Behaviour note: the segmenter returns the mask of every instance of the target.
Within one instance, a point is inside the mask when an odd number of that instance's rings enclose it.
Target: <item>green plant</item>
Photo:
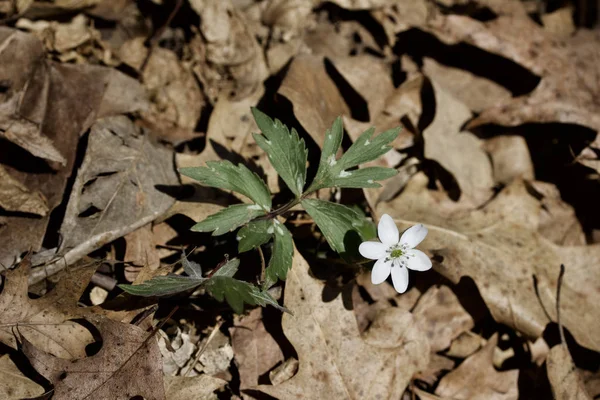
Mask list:
[[[357,259],[359,243],[373,237],[374,227],[362,214],[351,208],[340,204],[308,197],[315,191],[326,188],[367,188],[380,187],[379,181],[387,179],[396,174],[396,170],[382,167],[356,168],[361,164],[377,159],[391,149],[390,143],[398,136],[399,128],[391,129],[373,137],[374,128],[365,131],[340,158],[335,157],[342,143],[343,133],[342,119],[338,117],[326,134],[316,175],[306,190],[308,150],[295,129],[290,130],[277,119],[273,120],[255,107],[252,112],[261,133],[254,134],[255,141],[267,154],[272,165],[294,196],[289,202],[278,207],[273,207],[271,194],[265,182],[242,164],[235,165],[228,161],[211,161],[205,166],[180,169],[180,173],[196,180],[204,185],[236,192],[248,198],[251,202],[232,205],[219,211],[193,226],[191,230],[219,235],[241,228],[238,233],[238,252],[246,252],[273,240],[273,245],[270,260],[265,270],[265,278],[260,288],[232,278],[240,262],[234,258],[228,265],[235,262],[235,268],[228,268],[224,276],[221,268],[211,276],[203,277],[199,268],[185,259],[184,268],[189,277],[173,275],[155,278],[138,286],[122,285],[123,290],[136,295],[149,296],[170,295],[202,286],[219,301],[225,298],[236,311],[240,311],[244,302],[261,305],[278,305],[266,291],[280,279],[285,280],[292,263],[294,247],[291,232],[276,218],[300,204],[315,222],[332,248],[347,260]]]

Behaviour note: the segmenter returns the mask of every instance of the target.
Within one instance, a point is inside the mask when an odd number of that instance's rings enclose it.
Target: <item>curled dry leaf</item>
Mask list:
[[[520,136],[507,136],[502,135],[491,138],[485,141],[483,146],[490,156],[492,161],[493,168],[494,182],[506,185],[517,179],[534,180],[534,169],[529,150],[526,142],[524,138]]]
[[[148,224],[124,236],[126,243],[126,248],[124,260],[127,264],[124,273],[126,279],[130,282],[140,283],[154,276],[160,265],[160,259],[152,231],[152,225]]]
[[[256,388],[269,395],[280,398],[291,398],[295,397],[348,399],[367,398],[400,398],[414,373],[426,367],[428,361],[429,345],[417,327],[410,313],[394,308],[383,310],[364,336],[360,336],[353,312],[345,308],[341,296],[327,303],[321,300],[325,285],[310,275],[308,263],[296,251],[293,266],[288,275],[286,286],[285,306],[295,315],[283,315],[283,331],[298,353],[300,363],[297,375],[279,385],[261,385]]]
[[[462,333],[468,331],[473,328],[474,324],[473,318],[466,311],[460,303],[457,297],[449,287],[445,286],[429,288],[419,300],[412,312],[417,324],[429,341],[432,352],[437,352],[448,348],[453,340]]]
[[[484,300],[496,321],[503,323],[532,338],[540,336],[549,320],[547,315],[555,318],[555,291],[558,270],[562,262],[566,267],[562,292],[563,324],[574,336],[578,343],[596,351],[600,350],[600,343],[594,332],[600,331],[600,310],[595,306],[597,289],[600,285],[600,275],[595,271],[600,265],[600,246],[596,245],[567,247],[556,245],[538,233],[542,204],[530,194],[523,182],[517,181],[504,189],[496,198],[478,211],[451,210],[455,204],[426,189],[427,181],[423,174],[417,174],[411,181],[403,193],[392,202],[380,205],[377,211],[404,218],[395,220],[405,229],[419,221],[429,228],[426,245],[440,261],[433,268],[456,284],[464,276],[469,276],[475,281]]]
[[[47,201],[41,193],[36,191],[33,192],[27,189],[27,187],[11,176],[0,163],[0,207],[6,211],[27,213],[44,216],[49,212]]]
[[[497,334],[495,334],[482,349],[468,358],[455,369],[443,377],[435,391],[436,395],[457,400],[516,400],[518,397],[518,392],[517,383],[519,372],[518,370],[514,370],[499,372],[495,370],[492,361],[495,348],[497,344]]]
[[[201,18],[200,29],[201,35],[197,35],[191,44],[195,64],[194,70],[199,79],[203,84],[205,93],[212,102],[222,94],[231,94],[239,100],[255,92],[268,76],[268,71],[262,50],[249,29],[243,16],[230,0],[191,0],[190,5]]]
[[[235,363],[237,367],[240,377],[240,390],[247,389],[259,385],[259,378],[271,370],[279,363],[284,362],[284,356],[278,344],[264,326],[262,319],[262,308],[258,308],[251,311],[249,315],[244,317],[233,326],[230,330]]]
[[[174,376],[172,377],[165,377],[165,384],[166,398],[170,400],[188,400],[192,399],[197,400],[213,400],[217,399],[215,392],[225,387],[227,381],[204,374],[191,377]]]
[[[12,361],[9,356],[6,354],[0,357],[0,397],[5,400],[20,400],[26,398],[32,398],[40,396],[44,393],[44,388],[33,381],[26,377]]]
[[[95,270],[95,266],[89,265],[71,269],[68,274],[64,274],[55,288],[49,293],[39,298],[33,299],[28,296],[28,277],[31,267],[30,261],[26,258],[18,267],[5,273],[5,284],[0,296],[0,341],[16,349],[17,343],[16,335],[25,339],[29,342],[49,353],[67,360],[85,357],[85,346],[94,341],[91,333],[80,324],[72,321],[81,316],[83,309],[78,309],[77,303]]]
[[[546,367],[552,391],[556,400],[591,400],[592,398],[587,392],[584,383],[575,366],[567,348],[562,343],[553,347],[548,354],[546,361]]]
[[[147,340],[149,333],[137,326],[118,322],[102,317],[96,317],[89,320],[99,331],[102,337],[102,347],[95,355],[74,361],[61,359],[41,350],[25,339],[23,343],[23,351],[35,369],[55,386],[53,399],[62,400],[96,399],[101,400],[128,400],[138,395],[148,400],[165,400],[165,394],[160,353],[155,337]]]

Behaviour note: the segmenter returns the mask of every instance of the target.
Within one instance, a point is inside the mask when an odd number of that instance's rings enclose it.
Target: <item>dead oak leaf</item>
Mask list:
[[[566,268],[561,305],[564,309],[563,323],[574,336],[578,343],[590,349],[600,350],[600,342],[595,334],[600,328],[600,312],[595,301],[600,283],[600,274],[595,272],[600,265],[600,246],[559,246],[549,241],[538,232],[542,220],[541,213],[542,205],[537,198],[531,195],[523,182],[515,181],[484,207],[478,210],[457,210],[455,203],[426,189],[427,179],[423,174],[417,174],[409,183],[402,194],[392,202],[379,205],[378,212],[400,217],[396,222],[407,228],[418,221],[427,225],[429,233],[424,245],[441,261],[434,266],[437,271],[457,284],[463,276],[469,276],[475,281],[485,302],[496,321],[503,323],[532,338],[540,337],[547,324],[555,319],[557,272],[562,262]]]
[[[383,309],[364,336],[360,336],[354,312],[345,308],[341,296],[330,302],[323,302],[321,297],[326,285],[310,275],[308,263],[296,252],[293,265],[286,282],[285,306],[292,310],[294,315],[283,315],[283,331],[298,353],[300,363],[297,375],[278,385],[261,385],[256,388],[271,396],[279,398],[391,399],[400,398],[412,376],[427,365],[430,346],[415,324],[411,314],[396,308]]]
[[[496,371],[493,365],[493,359],[494,349],[497,344],[497,334],[495,334],[482,349],[465,360],[460,366],[443,377],[435,391],[438,396],[455,400],[516,400],[518,397],[518,392],[517,383],[519,371],[515,370],[500,372]]]
[[[26,258],[18,267],[5,273],[5,281],[4,288],[0,295],[0,341],[9,346],[16,348],[18,344],[14,335],[18,334],[30,342],[48,352],[65,359],[81,358],[85,356],[85,346],[93,341],[91,333],[81,325],[70,320],[80,317],[82,309],[78,309],[77,302],[88,284],[95,268],[91,265],[71,269],[68,274],[65,274],[53,290],[40,298],[33,299],[28,296],[28,277],[31,267],[30,261]]]
[[[0,207],[6,211],[29,213],[37,215],[44,216],[49,212],[47,201],[41,193],[36,191],[30,191],[20,182],[9,174],[4,167],[0,163]]]
[[[0,357],[0,398],[7,400],[18,400],[26,398],[31,398],[40,396],[44,393],[44,389],[39,385],[25,376],[11,360],[9,355],[6,354]]]
[[[552,391],[556,400],[591,400],[592,398],[587,392],[584,383],[575,366],[568,350],[565,345],[560,344],[553,347],[548,354],[546,361],[546,368]]]
[[[35,369],[54,385],[54,400],[81,400],[85,399],[104,400],[128,400],[136,396],[142,396],[147,400],[165,400],[161,357],[156,340],[152,338],[147,340],[149,333],[137,326],[118,322],[96,316],[91,322],[97,327],[102,337],[102,347],[98,353],[92,356],[73,361],[58,358],[39,349],[27,340],[23,341],[23,351]]]

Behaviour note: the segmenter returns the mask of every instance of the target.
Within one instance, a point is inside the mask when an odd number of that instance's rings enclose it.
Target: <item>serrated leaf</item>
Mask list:
[[[328,186],[325,181],[330,177],[330,168],[337,163],[336,155],[341,145],[343,137],[343,122],[341,117],[337,117],[330,130],[327,130],[321,153],[320,161],[317,173],[313,181],[313,185],[322,185],[319,187],[324,187]]]
[[[268,266],[265,271],[265,281],[263,285],[263,289],[267,289],[277,282],[278,278],[285,281],[288,272],[292,265],[293,255],[294,251],[292,235],[286,227],[277,220],[273,220],[274,234],[274,243],[271,258]]]
[[[213,236],[221,235],[231,231],[247,223],[253,219],[262,215],[265,215],[266,212],[257,205],[242,204],[238,204],[227,207],[208,217],[202,221],[194,225],[191,229],[192,231],[201,232],[213,232]]]
[[[283,311],[289,312],[286,308],[282,307],[265,291],[260,290],[259,288],[246,282],[240,281],[230,277],[224,276],[213,276],[206,284],[206,288],[210,295],[219,301],[226,300],[236,313],[241,314],[244,308],[244,304],[264,306],[268,304],[277,308]]]
[[[180,168],[179,172],[184,175],[196,180],[205,185],[217,188],[234,191],[244,195],[253,201],[267,211],[271,210],[271,196],[268,187],[262,179],[242,164],[235,165],[228,161],[223,160],[221,161],[207,161],[207,167],[194,167]]]
[[[358,258],[358,247],[364,239],[362,235],[366,226],[364,217],[352,209],[343,205],[321,200],[313,199],[303,199],[302,205],[313,219],[327,240],[331,248],[347,259],[351,259]]]
[[[147,297],[159,297],[172,295],[190,290],[200,286],[207,280],[204,278],[193,278],[176,275],[169,275],[165,276],[159,276],[138,285],[117,285],[123,290],[128,293],[138,296]]]
[[[373,139],[374,128],[370,128],[362,134],[359,137],[331,169],[334,176],[339,174],[340,172],[367,162],[375,160],[393,148],[389,145],[399,134],[400,128],[395,128],[382,132]]]
[[[239,267],[240,261],[238,258],[234,258],[226,262],[226,264],[221,267],[215,272],[213,276],[218,276],[233,277],[237,271]]]
[[[279,175],[294,194],[298,197],[302,195],[304,186],[306,181],[306,167],[308,152],[305,146],[304,140],[300,139],[298,134],[295,129],[289,130],[281,121],[272,119],[257,109],[252,107],[252,112],[256,122],[263,135],[255,133],[254,137],[259,147],[267,153],[271,163]]]
[[[398,136],[399,128],[392,129],[384,132],[372,139],[374,128],[365,131],[339,160],[336,160],[335,155],[341,144],[343,133],[342,121],[339,117],[327,132],[325,138],[318,171],[307,192],[310,193],[316,190],[329,187],[364,188],[374,188],[382,186],[377,181],[388,179],[397,173],[394,169],[379,167],[371,167],[348,171],[360,164],[377,159],[392,148],[389,144]]]
[[[184,255],[183,254],[181,261],[184,270],[189,277],[194,278],[199,278],[197,279],[203,278],[202,273],[202,269],[200,265],[198,263],[188,260],[186,256]]]
[[[239,241],[238,246],[238,252],[240,253],[248,251],[268,242],[272,236],[272,228],[270,233],[269,230],[273,225],[272,221],[268,220],[260,220],[258,221],[253,221],[241,228],[237,236]]]
[[[396,169],[381,167],[368,167],[349,171],[344,171],[337,176],[332,178],[332,186],[343,188],[376,188],[382,186],[377,181],[388,179],[397,174]]]

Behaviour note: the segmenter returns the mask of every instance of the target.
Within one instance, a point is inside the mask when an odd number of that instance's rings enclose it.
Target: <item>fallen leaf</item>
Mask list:
[[[25,376],[12,361],[8,354],[0,356],[0,398],[7,400],[18,400],[26,398],[31,398],[41,396],[44,392],[44,388]]]
[[[468,200],[473,201],[474,205],[478,205],[489,199],[493,185],[492,170],[489,159],[482,147],[482,142],[472,133],[461,130],[464,123],[471,118],[471,113],[467,106],[456,99],[433,80],[431,84],[434,92],[436,112],[431,124],[423,130],[424,150],[424,156],[439,163],[445,169],[451,173],[456,180],[462,193]]]
[[[518,399],[518,394],[517,382],[519,373],[519,370],[513,370],[501,372],[497,372],[494,368],[492,362],[493,353],[497,343],[497,334],[495,334],[482,349],[468,358],[463,362],[454,370],[450,372],[442,378],[435,392],[436,395],[457,400],[465,399],[472,400],[501,400]]]
[[[26,258],[18,267],[5,273],[4,289],[0,294],[0,342],[17,349],[17,341],[15,335],[20,335],[29,342],[51,354],[69,360],[85,357],[85,347],[94,340],[88,329],[73,320],[80,317],[83,309],[78,309],[77,303],[95,270],[93,266],[85,266],[71,269],[68,274],[63,275],[54,290],[37,299],[33,299],[28,296],[28,277],[31,267],[30,261]]]
[[[398,198],[387,204],[381,203],[378,212],[400,217],[395,219],[404,229],[418,222],[426,224],[430,231],[423,245],[442,261],[433,267],[441,274],[456,283],[464,276],[469,276],[474,280],[485,302],[497,322],[503,323],[532,338],[540,337],[549,320],[546,312],[555,319],[555,289],[559,266],[563,263],[566,267],[562,302],[565,312],[562,321],[580,344],[594,350],[600,349],[600,344],[593,333],[600,329],[600,314],[596,313],[595,298],[600,276],[593,271],[600,258],[600,246],[595,245],[567,247],[555,245],[537,232],[539,226],[541,203],[529,193],[524,183],[516,181],[505,189],[493,200],[480,210],[461,210],[441,193],[426,190],[427,180],[423,174],[417,174]]]
[[[169,341],[169,337],[161,331],[159,332],[161,335],[158,341],[158,346],[162,355],[163,373],[167,376],[174,376],[179,373],[182,368],[189,362],[193,354],[196,350],[196,346],[192,342],[189,334],[181,331],[178,327],[174,339]]]
[[[510,91],[502,86],[484,77],[478,76],[470,72],[465,70],[444,65],[431,58],[425,57],[423,60],[423,73],[433,81],[437,83],[454,97],[469,107],[469,109],[475,112],[480,112],[501,103],[510,100],[512,96]]]
[[[526,142],[524,138],[520,136],[511,136],[499,135],[485,141],[483,145],[484,149],[489,153],[492,162],[494,181],[505,185],[510,184],[514,179],[534,180],[534,168],[530,153]]]
[[[128,263],[125,268],[124,274],[126,279],[130,282],[140,283],[145,280],[152,278],[160,266],[160,260],[153,237],[151,224],[148,224],[124,236],[126,243],[124,262]]]
[[[572,6],[566,6],[558,9],[552,12],[544,14],[540,18],[543,24],[545,30],[560,38],[568,38],[577,30],[574,22],[573,15],[574,11]]]
[[[283,330],[298,354],[300,363],[298,373],[291,379],[275,386],[261,385],[257,389],[271,396],[282,398],[319,398],[328,397],[338,399],[377,398],[399,398],[415,373],[427,365],[429,350],[428,344],[416,326],[410,313],[392,308],[382,311],[365,335],[361,337],[352,311],[345,309],[340,295],[330,302],[322,302],[323,283],[310,276],[308,263],[296,252],[293,266],[288,275],[286,285],[285,306],[293,312],[293,316],[283,315]]]
[[[259,378],[271,370],[279,363],[284,361],[284,356],[278,344],[264,326],[262,319],[262,308],[258,308],[251,311],[249,315],[243,317],[230,328],[231,339],[235,363],[240,376],[240,390],[242,390],[259,385]]]
[[[304,54],[295,57],[291,63],[280,87],[278,93],[286,98],[292,103],[294,114],[302,126],[313,139],[317,145],[321,146],[324,141],[326,130],[330,128],[335,118],[348,113],[348,108],[343,99],[339,90],[326,71],[323,57]]]
[[[568,350],[565,345],[559,344],[550,349],[546,363],[546,367],[552,391],[556,400],[591,400],[592,398],[587,392],[584,383],[575,366]]]
[[[65,399],[74,400],[91,398],[101,400],[127,400],[136,396],[142,396],[148,400],[157,400],[166,399],[162,373],[161,358],[156,339],[147,340],[149,333],[137,326],[118,322],[105,318],[96,318],[90,321],[99,331],[102,337],[102,347],[95,355],[74,361],[61,359],[41,350],[25,339],[23,343],[23,351],[35,369],[55,386],[53,399],[61,400]]]
[[[0,163],[0,207],[6,211],[16,212],[29,213],[41,216],[45,216],[49,211],[47,201],[42,194],[36,191],[32,192],[27,189],[24,185],[10,175]]]
[[[227,381],[204,374],[192,377],[185,377],[181,376],[165,377],[165,384],[166,398],[170,400],[188,400],[192,399],[197,400],[215,400],[219,397],[214,393],[224,388],[227,383]]]
[[[273,370],[269,372],[269,378],[272,385],[278,385],[292,378],[298,371],[299,363],[295,358],[289,358]]]
[[[412,313],[418,326],[428,339],[432,352],[437,352],[446,349],[450,346],[452,341],[462,333],[468,331],[474,327],[474,320],[461,305],[456,295],[446,286],[429,288],[419,300]]]
[[[169,151],[150,143],[143,131],[137,128],[126,117],[115,117],[98,121],[91,129],[86,154],[75,181],[61,229],[64,240],[60,249],[69,251],[64,255],[68,263],[78,255],[85,254],[107,243],[152,221],[164,213],[174,203],[172,198],[156,189],[156,185],[172,185],[178,183]]]
[[[485,343],[485,339],[478,335],[472,332],[464,332],[453,340],[451,345],[452,346],[444,353],[450,357],[460,358],[462,359],[466,358],[474,353],[482,347]]]

